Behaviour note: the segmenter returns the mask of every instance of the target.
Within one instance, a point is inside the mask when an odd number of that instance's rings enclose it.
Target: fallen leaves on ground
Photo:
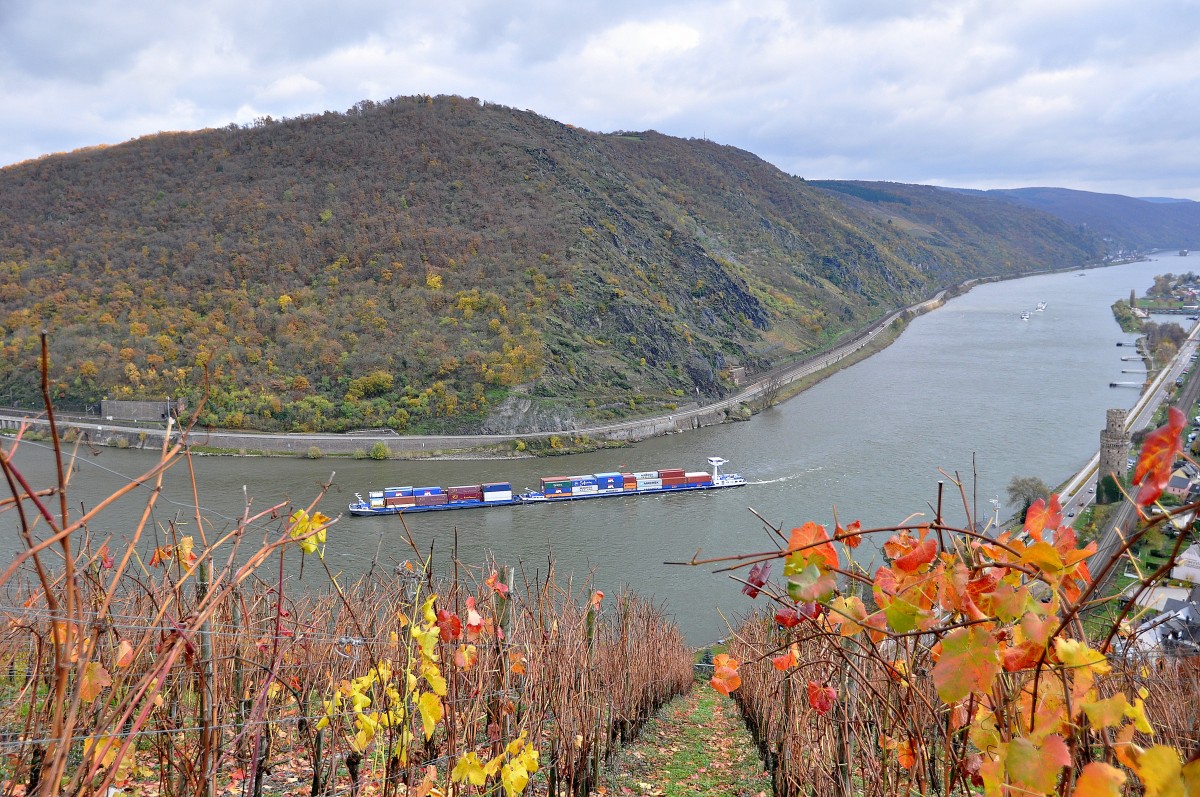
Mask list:
[[[736,705],[731,699],[698,684],[690,693],[671,702],[644,726],[638,739],[618,754],[610,770],[604,774],[598,794],[607,797],[677,797],[703,795],[726,797],[764,797],[771,792],[771,776],[764,772],[762,763]]]

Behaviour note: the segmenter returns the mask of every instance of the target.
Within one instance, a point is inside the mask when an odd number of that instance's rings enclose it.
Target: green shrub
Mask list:
[[[324,455],[323,451],[316,445],[312,445],[307,450],[305,457],[313,460],[322,458]]]
[[[382,441],[379,441],[373,444],[369,452],[369,457],[374,460],[385,460],[391,458],[391,452],[386,443]]]

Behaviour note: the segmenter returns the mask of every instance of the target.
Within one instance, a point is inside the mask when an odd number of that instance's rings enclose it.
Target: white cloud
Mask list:
[[[505,4],[476,0],[439,4],[349,0],[335,9],[309,0],[201,0],[185,5],[115,0],[48,0],[39,4],[0,4],[0,163],[170,129],[187,129],[349,108],[360,100],[412,94],[459,94],[523,108],[595,131],[646,129],[740,146],[802,176],[933,182],[974,186],[1048,184],[1104,190],[1106,185],[1141,194],[1180,193],[1200,200],[1200,17],[1189,0],[1168,0],[1150,7],[1111,0],[683,0],[646,3],[635,0],[513,0]]]

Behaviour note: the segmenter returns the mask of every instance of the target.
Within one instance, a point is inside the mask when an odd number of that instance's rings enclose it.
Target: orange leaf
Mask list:
[[[831,541],[824,526],[809,521],[799,528],[793,528],[789,540],[788,555],[784,572],[786,576],[801,571],[808,563],[816,563],[822,570],[835,568],[839,566],[838,554]]]
[[[942,650],[931,674],[939,697],[946,703],[953,703],[972,693],[980,694],[987,693],[1000,669],[994,637],[985,629],[976,626],[968,628],[959,628],[947,635],[941,642]]]
[[[916,572],[919,568],[929,563],[935,558],[937,551],[937,541],[931,536],[920,542],[907,553],[893,560],[893,568],[908,573]]]
[[[1141,487],[1134,501],[1139,506],[1145,506],[1156,501],[1169,481],[1173,465],[1182,448],[1181,435],[1185,425],[1185,417],[1177,407],[1170,407],[1167,424],[1152,432],[1145,438],[1140,456],[1134,471],[1132,483]]]
[[[471,644],[464,644],[459,646],[458,650],[454,653],[454,664],[463,670],[468,670],[473,667],[478,657],[476,646]]]
[[[841,541],[847,548],[853,549],[858,547],[862,542],[860,521],[855,521],[847,527],[843,528],[839,526],[835,531],[835,535],[842,538]]]
[[[493,570],[485,581],[485,584],[503,597],[507,597],[509,593],[509,589],[508,585],[500,581],[497,570]]]
[[[772,660],[773,666],[778,670],[785,671],[795,666],[798,660],[798,647],[794,642],[786,653],[773,657]]]
[[[79,681],[79,691],[81,700],[85,702],[93,702],[105,688],[111,685],[111,677],[105,668],[98,662],[91,662],[85,666]]]
[[[1009,743],[1006,755],[1006,765],[1010,781],[1016,788],[1014,793],[1033,794],[1047,794],[1054,790],[1062,769],[1070,763],[1070,754],[1062,738],[1057,734],[1050,734],[1039,744],[1032,740],[1024,737],[1017,737]]]
[[[1098,762],[1092,762],[1085,765],[1076,781],[1074,789],[1072,793],[1073,797],[1120,797],[1124,792],[1124,787],[1127,777],[1123,771],[1106,763]]]
[[[1052,495],[1048,504],[1044,499],[1039,498],[1032,503],[1027,511],[1024,532],[1037,541],[1042,541],[1042,531],[1046,529],[1056,530],[1062,522],[1062,514],[1058,494]]]
[[[726,654],[720,654],[714,657],[714,674],[709,683],[719,692],[727,696],[741,685],[741,679],[737,671],[740,663]]]
[[[116,665],[123,668],[129,666],[133,660],[133,652],[132,645],[126,640],[121,640],[119,644],[116,659]]]

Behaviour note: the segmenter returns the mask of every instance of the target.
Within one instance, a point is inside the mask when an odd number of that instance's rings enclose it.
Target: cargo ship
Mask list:
[[[717,489],[746,485],[746,480],[738,474],[722,474],[721,467],[728,461],[719,457],[708,457],[712,471],[687,471],[675,468],[630,473],[614,472],[569,476],[541,477],[540,489],[514,493],[509,482],[499,482],[453,487],[392,487],[370,492],[365,500],[359,493],[347,509],[351,515],[363,516],[548,503],[559,501]]]

